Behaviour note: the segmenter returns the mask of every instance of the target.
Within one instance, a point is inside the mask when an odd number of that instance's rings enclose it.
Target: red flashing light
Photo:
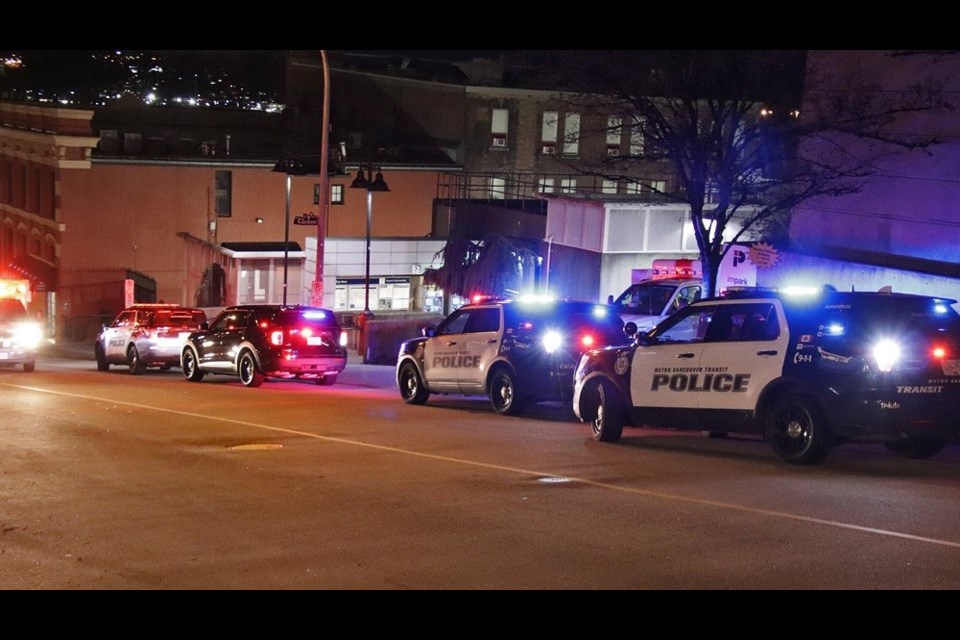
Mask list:
[[[938,359],[943,359],[947,357],[948,353],[947,349],[945,347],[937,345],[932,348],[931,354],[933,358]]]
[[[586,334],[581,337],[580,343],[583,347],[588,349],[593,347],[596,342],[594,337],[590,334]]]

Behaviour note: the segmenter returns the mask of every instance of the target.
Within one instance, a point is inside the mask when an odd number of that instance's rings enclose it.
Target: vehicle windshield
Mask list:
[[[285,326],[309,327],[317,329],[333,329],[339,326],[335,316],[331,311],[323,309],[300,309],[294,310],[284,310],[279,313],[277,320],[278,324]]]
[[[636,314],[657,316],[661,315],[677,288],[676,284],[639,283],[633,285],[621,294],[613,303],[622,312]]]
[[[10,298],[12,299],[0,299],[0,322],[6,323],[22,321],[28,318],[26,310],[19,299]]]
[[[154,326],[173,327],[196,327],[206,320],[206,316],[202,311],[184,310],[176,310],[172,311],[159,311],[156,313]]]

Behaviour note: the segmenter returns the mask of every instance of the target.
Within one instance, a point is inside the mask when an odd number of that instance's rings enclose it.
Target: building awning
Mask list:
[[[55,291],[57,287],[57,272],[56,267],[40,259],[28,254],[24,254],[13,259],[8,265],[9,269],[30,281],[34,290],[38,292]]]

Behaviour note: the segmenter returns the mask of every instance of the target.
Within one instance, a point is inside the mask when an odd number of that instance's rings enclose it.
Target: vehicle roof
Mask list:
[[[677,285],[697,283],[702,283],[702,279],[698,278],[671,277],[669,278],[661,278],[645,279],[640,282],[632,284],[630,287],[641,284],[668,284]]]
[[[877,301],[907,302],[912,301],[935,301],[953,305],[957,300],[945,297],[908,293],[864,291],[840,291],[826,290],[807,295],[798,295],[785,291],[750,288],[739,290],[732,290],[722,297],[713,299],[738,299],[736,300],[778,298],[787,304],[798,305],[807,305],[812,304],[854,302],[861,303]]]

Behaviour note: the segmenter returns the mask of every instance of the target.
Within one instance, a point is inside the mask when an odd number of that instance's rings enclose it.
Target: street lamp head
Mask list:
[[[277,172],[284,173],[288,175],[294,175],[299,176],[306,175],[306,171],[304,166],[300,161],[292,159],[280,159],[275,165],[272,171]]]
[[[358,174],[350,186],[352,188],[369,189],[370,183],[366,177],[362,168],[356,173]]]
[[[369,184],[368,189],[369,191],[380,192],[386,192],[390,190],[382,175],[381,171],[378,171],[373,182]]]

